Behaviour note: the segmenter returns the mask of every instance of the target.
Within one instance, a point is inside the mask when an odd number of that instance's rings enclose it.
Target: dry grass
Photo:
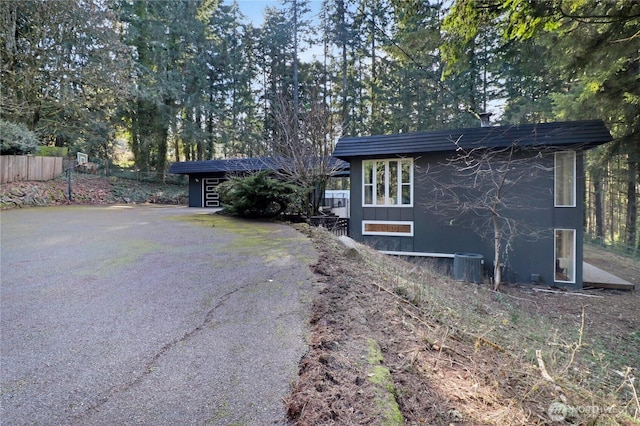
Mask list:
[[[395,386],[394,392],[407,424],[553,424],[554,419],[563,418],[568,424],[637,424],[640,414],[635,376],[640,363],[639,342],[638,296],[615,292],[594,294],[597,298],[535,293],[530,287],[508,287],[498,294],[488,286],[456,282],[427,265],[418,265],[385,256],[364,246],[360,247],[357,255],[346,256],[344,247],[330,234],[318,229],[307,229],[321,255],[316,271],[323,286],[314,304],[311,349],[301,364],[300,378],[289,401],[289,413],[296,424],[358,424],[375,423],[380,414],[371,408],[372,390],[364,378],[368,371],[362,360],[366,339],[374,339],[381,346],[385,364],[391,371]],[[611,328],[611,314],[622,302],[630,316],[620,321],[624,326]]]

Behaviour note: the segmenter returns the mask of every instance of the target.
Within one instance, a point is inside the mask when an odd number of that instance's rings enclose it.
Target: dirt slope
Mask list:
[[[321,255],[315,271],[324,287],[313,304],[311,349],[301,362],[299,379],[288,402],[290,417],[299,425],[334,424],[371,424],[490,425],[554,424],[559,419],[571,424],[585,424],[596,420],[602,424],[638,424],[640,406],[636,397],[637,383],[630,380],[640,366],[640,299],[637,292],[593,290],[576,293],[540,293],[529,287],[505,287],[501,293],[492,292],[488,286],[459,283],[426,269],[381,255],[362,246],[356,251],[347,249],[328,233],[317,229],[307,229]],[[401,421],[394,417],[394,406],[382,400],[374,365],[388,367],[392,380],[383,387],[395,400],[402,416]],[[382,356],[377,359],[370,353],[371,342],[380,347]]]
[[[69,201],[69,181],[63,178],[42,182],[14,182],[0,185],[0,205],[1,209],[21,207],[72,204],[102,204],[135,203],[182,204],[187,204],[188,199],[186,185],[176,185],[157,183],[142,182],[114,177],[108,178],[87,174],[74,174],[71,183],[71,197],[73,201]]]

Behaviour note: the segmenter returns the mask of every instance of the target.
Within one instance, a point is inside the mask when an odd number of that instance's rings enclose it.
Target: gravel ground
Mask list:
[[[37,208],[5,211],[1,213],[1,336],[0,340],[1,370],[0,416],[3,425],[120,424],[169,425],[204,424],[287,424],[283,402],[297,376],[298,362],[307,349],[308,304],[315,290],[309,265],[318,257],[309,240],[288,226],[271,223],[244,222],[182,207],[114,206]]]

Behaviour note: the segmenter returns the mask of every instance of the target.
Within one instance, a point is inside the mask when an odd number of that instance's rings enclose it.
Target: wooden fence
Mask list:
[[[17,181],[44,181],[53,179],[61,175],[63,170],[63,157],[22,156],[8,155],[6,156],[0,156],[0,182],[1,184]]]

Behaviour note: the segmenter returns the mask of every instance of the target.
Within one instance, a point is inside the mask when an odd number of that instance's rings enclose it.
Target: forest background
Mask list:
[[[338,137],[432,130],[478,126],[477,113],[493,111],[495,122],[503,125],[603,118],[615,141],[587,154],[585,227],[592,239],[619,246],[634,255],[640,253],[637,206],[640,189],[640,1],[529,0],[320,0],[289,0],[265,9],[261,23],[249,22],[237,3],[200,0],[0,0],[0,51],[2,64],[0,86],[0,133],[35,135],[35,145],[65,147],[69,153],[84,152],[103,164],[116,164],[165,177],[169,162],[277,155],[294,140],[297,149],[329,153]]]

